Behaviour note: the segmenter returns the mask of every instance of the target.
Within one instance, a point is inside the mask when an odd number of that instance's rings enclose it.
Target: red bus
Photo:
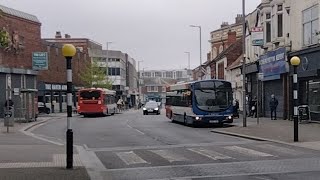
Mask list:
[[[78,112],[80,115],[84,115],[86,117],[90,115],[114,115],[116,112],[116,107],[117,109],[115,95],[116,95],[116,91],[109,90],[107,89],[96,88],[92,88],[90,89],[81,89],[78,93]]]

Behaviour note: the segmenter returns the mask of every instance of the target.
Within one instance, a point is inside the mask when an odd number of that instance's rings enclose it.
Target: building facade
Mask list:
[[[298,97],[300,105],[308,105],[310,109],[310,116],[311,120],[316,121],[320,121],[320,63],[319,58],[320,54],[319,37],[319,8],[320,0],[311,0],[309,1],[291,1],[288,9],[290,16],[291,20],[290,35],[292,38],[292,50],[288,54],[288,61],[294,56],[298,56],[300,58],[301,62],[297,69],[298,73],[299,94]],[[292,105],[290,109],[292,115]],[[290,76],[292,80],[292,72]]]
[[[174,70],[144,70],[140,72],[140,77],[145,78],[158,78],[171,79],[175,79],[178,81],[189,81],[192,79],[191,74],[191,70],[185,69],[178,69]]]
[[[32,69],[32,53],[34,52],[41,51],[41,24],[36,16],[0,5],[1,14],[0,21],[1,34],[0,63],[0,81],[2,82],[0,86],[0,116],[3,117],[3,109],[5,101],[9,98],[13,100],[15,107],[15,116],[24,116],[25,111],[29,104],[31,104],[36,96],[35,96],[34,92],[37,88],[37,84],[36,79],[38,72]],[[13,91],[17,91],[19,93],[13,93]],[[28,94],[28,89],[30,93],[33,92],[32,94]]]

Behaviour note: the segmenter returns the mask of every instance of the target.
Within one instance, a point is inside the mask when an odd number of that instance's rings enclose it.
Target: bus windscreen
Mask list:
[[[84,100],[95,100],[100,98],[101,94],[101,92],[99,91],[83,91],[81,92],[80,93],[80,98]]]

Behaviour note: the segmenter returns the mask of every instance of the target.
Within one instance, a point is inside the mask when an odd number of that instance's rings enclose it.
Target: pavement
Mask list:
[[[247,127],[244,127],[241,115],[239,119],[235,119],[233,125],[227,125],[223,128],[213,129],[212,132],[216,133],[229,135],[251,139],[255,140],[268,141],[298,146],[312,149],[316,150],[320,150],[320,136],[319,131],[320,127],[320,123],[316,122],[304,123],[299,124],[299,142],[293,142],[294,132],[293,121],[285,120],[277,119],[279,120],[271,120],[270,118],[260,117],[258,124],[257,118],[247,117]]]
[[[83,166],[76,149],[74,149],[74,170],[67,170],[65,162],[66,157],[65,154],[65,141],[60,142],[52,139],[52,143],[49,138],[34,135],[31,130],[48,122],[60,119],[65,117],[65,114],[51,114],[49,115],[43,115],[39,117],[37,121],[28,123],[15,123],[14,127],[10,127],[8,133],[6,127],[4,127],[2,119],[0,122],[0,176],[0,180],[51,180],[60,179],[58,180],[69,179],[86,180],[90,179],[84,166]]]

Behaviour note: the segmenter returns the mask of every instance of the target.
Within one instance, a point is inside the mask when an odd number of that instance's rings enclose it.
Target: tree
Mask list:
[[[84,82],[85,86],[86,87],[90,88],[93,87],[98,88],[102,88],[111,89],[112,87],[112,82],[110,81],[109,80],[107,76],[107,67],[100,67],[97,61],[96,62],[95,60],[90,63],[87,64],[84,70],[80,74],[80,79]]]

